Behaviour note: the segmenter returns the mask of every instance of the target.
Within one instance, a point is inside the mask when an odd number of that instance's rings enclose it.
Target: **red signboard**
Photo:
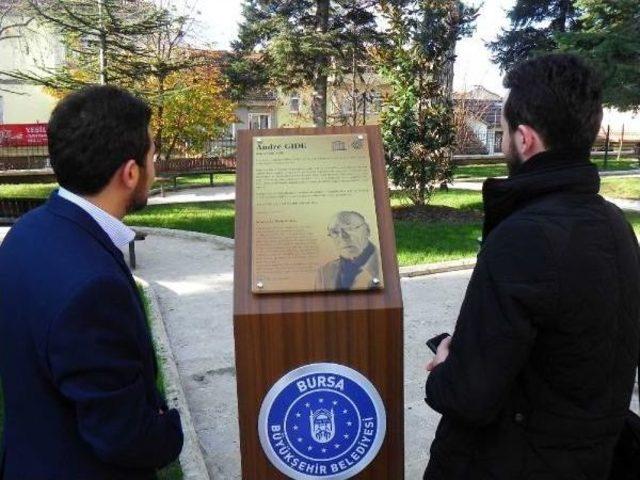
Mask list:
[[[47,146],[47,124],[42,123],[40,124],[0,124],[0,147],[18,147],[41,146]]]

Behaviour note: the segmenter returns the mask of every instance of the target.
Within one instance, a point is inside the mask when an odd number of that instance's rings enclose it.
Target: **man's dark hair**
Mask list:
[[[91,86],[83,88],[68,95],[59,102],[52,113],[48,127],[48,141],[50,161],[59,183],[64,188],[78,194],[90,195],[99,193],[108,183],[118,169],[128,160],[133,159],[144,169],[146,155],[149,150],[151,141],[148,131],[151,115],[151,109],[145,102],[122,89],[111,86]]]
[[[602,117],[602,81],[600,75],[577,56],[566,54],[551,54],[524,61],[508,72],[504,80],[504,86],[511,91],[504,105],[504,115],[511,132],[515,131],[519,125],[528,125],[539,133],[547,148],[551,150],[566,149],[586,151],[591,149],[601,125]]]

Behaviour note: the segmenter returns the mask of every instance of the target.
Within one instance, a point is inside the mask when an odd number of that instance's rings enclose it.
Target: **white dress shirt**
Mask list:
[[[75,204],[89,214],[105,232],[117,248],[122,249],[135,239],[135,232],[118,219],[98,207],[85,199],[61,187],[57,190],[59,196]]]

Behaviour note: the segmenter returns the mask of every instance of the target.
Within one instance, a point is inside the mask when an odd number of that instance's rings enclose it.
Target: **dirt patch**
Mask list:
[[[428,206],[408,206],[398,207],[393,209],[393,219],[398,220],[432,223],[436,222],[457,223],[470,223],[482,221],[483,215],[482,211],[472,210],[462,210],[451,207],[427,205]]]

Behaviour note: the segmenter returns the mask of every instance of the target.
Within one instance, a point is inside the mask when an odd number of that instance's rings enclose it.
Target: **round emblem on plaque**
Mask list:
[[[382,399],[373,384],[360,373],[346,366],[330,363],[318,363],[300,367],[288,373],[274,384],[267,394],[262,404],[258,423],[259,435],[263,450],[274,466],[284,474],[295,480],[329,479],[336,480],[348,479],[360,472],[375,458],[383,442],[386,430],[386,415]]]

